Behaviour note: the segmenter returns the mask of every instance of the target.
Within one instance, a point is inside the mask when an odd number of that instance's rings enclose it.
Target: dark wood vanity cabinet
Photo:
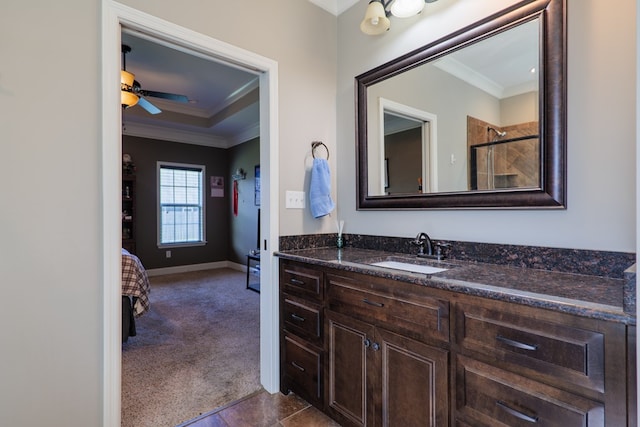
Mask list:
[[[328,353],[327,398],[327,412],[343,426],[448,426],[448,351],[422,343],[341,314],[329,311],[327,315]]]
[[[324,409],[324,372],[325,356],[323,327],[324,317],[323,311],[324,303],[324,272],[298,263],[280,260],[280,341],[281,363],[280,367],[281,385],[281,391],[286,394],[291,390],[318,408]]]
[[[506,426],[535,425],[571,427],[618,426],[636,425],[627,419],[626,325],[584,318],[551,311],[485,299],[463,296],[454,304],[455,392],[455,408],[456,420],[472,426]]]
[[[488,427],[507,426],[525,426],[534,425],[568,427],[584,427],[605,426],[605,412],[603,403],[536,382],[503,369],[495,365],[486,364],[462,355],[456,355],[456,421],[464,425]],[[609,423],[608,425],[627,425]]]
[[[329,414],[344,426],[445,426],[449,424],[448,381],[449,352],[447,346],[449,335],[449,314],[447,301],[414,293],[411,285],[394,282],[393,293],[387,281],[361,275],[344,275],[326,274],[327,300],[326,329],[328,354],[326,407]]]
[[[636,427],[635,348],[635,326],[568,314],[556,311],[436,289],[420,285],[281,259],[280,264],[281,344],[281,388],[283,392],[294,391],[344,426],[435,426],[492,427],[497,426]]]

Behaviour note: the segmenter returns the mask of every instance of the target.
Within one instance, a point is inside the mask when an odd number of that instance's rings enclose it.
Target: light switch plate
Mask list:
[[[305,209],[305,191],[286,191],[286,209]]]

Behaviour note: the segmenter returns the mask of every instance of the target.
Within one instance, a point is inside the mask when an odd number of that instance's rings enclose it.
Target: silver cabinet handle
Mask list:
[[[530,416],[508,406],[505,402],[499,400],[495,402],[497,406],[506,412],[522,420],[532,423],[538,423],[538,416]]]
[[[513,347],[525,350],[531,351],[535,351],[538,349],[538,345],[534,344],[534,345],[524,343],[507,338],[500,335],[496,335],[496,340]]]
[[[293,313],[289,316],[293,319],[297,321],[304,322],[305,320],[305,318],[298,315],[294,313]]]
[[[366,298],[361,301],[365,303],[366,304],[371,305],[377,307],[383,307],[384,305],[383,303],[373,302],[375,301],[370,301]]]
[[[293,366],[299,370],[303,372],[305,371],[305,368],[298,364],[294,361],[292,361],[291,364]]]
[[[371,344],[370,340],[366,338],[363,341],[363,343],[365,347],[365,348],[369,348]]]
[[[303,281],[298,279],[292,278],[291,277],[290,282],[291,284],[298,285],[303,285],[306,283]]]
[[[378,351],[380,348],[380,347],[379,343],[374,343],[373,342],[372,347],[374,351]]]

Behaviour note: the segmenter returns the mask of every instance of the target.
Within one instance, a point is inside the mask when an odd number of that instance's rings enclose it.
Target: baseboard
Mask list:
[[[227,267],[238,271],[245,272],[246,272],[247,268],[248,267],[244,264],[240,264],[235,262],[229,261],[227,261],[228,265]]]
[[[217,262],[206,263],[187,265],[168,267],[162,268],[150,269],[146,270],[149,277],[156,276],[181,273],[190,272],[213,269],[227,268],[238,269],[237,267],[238,264],[227,261],[221,261]],[[240,271],[246,271],[246,266],[244,270]]]

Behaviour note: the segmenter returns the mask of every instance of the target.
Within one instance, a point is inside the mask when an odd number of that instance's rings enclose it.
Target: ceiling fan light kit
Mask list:
[[[139,82],[135,80],[135,74],[126,71],[126,54],[132,51],[131,47],[122,44],[122,62],[123,68],[121,71],[121,104],[124,109],[139,105],[151,114],[157,114],[162,111],[143,97],[147,96],[166,99],[183,103],[189,103],[188,96],[176,94],[154,91],[143,90]]]
[[[138,96],[131,92],[121,90],[121,103],[123,107],[124,108],[128,108],[133,106],[137,104],[139,100]]]
[[[368,35],[379,35],[384,33],[390,29],[390,21],[388,17],[392,15],[399,18],[409,18],[421,13],[426,3],[433,3],[438,0],[371,0],[368,6],[363,20],[360,25],[361,31]]]
[[[133,74],[123,70],[121,70],[121,103],[124,108],[132,107],[138,103],[139,99],[137,95],[133,91],[134,76]]]

